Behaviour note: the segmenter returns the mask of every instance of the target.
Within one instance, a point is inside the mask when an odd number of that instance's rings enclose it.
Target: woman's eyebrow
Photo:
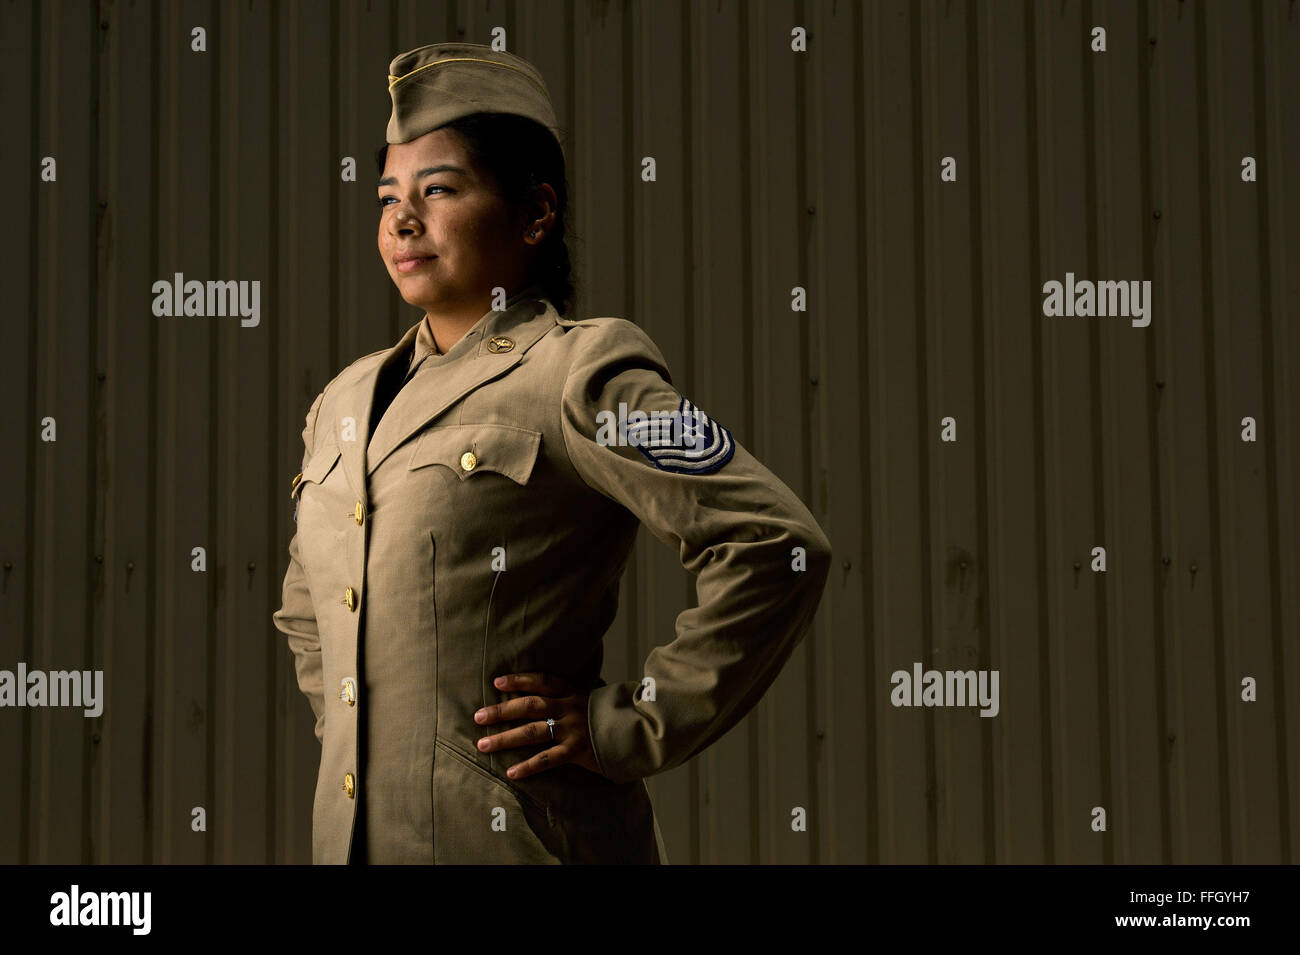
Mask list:
[[[448,165],[440,165],[432,167],[428,167],[417,172],[414,178],[418,179],[441,172],[457,173],[463,176],[467,174],[465,170],[459,167]],[[397,179],[391,176],[378,179],[377,188],[381,188],[390,185],[397,185]]]

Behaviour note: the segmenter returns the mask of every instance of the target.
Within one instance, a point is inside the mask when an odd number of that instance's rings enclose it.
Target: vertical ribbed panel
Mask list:
[[[273,626],[293,526],[287,489],[300,460],[303,417],[320,387],[354,359],[390,345],[421,315],[399,299],[375,248],[374,157],[388,123],[387,64],[399,51],[448,38],[490,43],[495,27],[546,76],[567,142],[578,316],[619,315],[643,326],[668,358],[675,382],[804,499],[832,538],[836,558],[818,621],[756,711],[694,762],[649,780],[671,862],[1295,863],[1300,813],[1300,335],[1293,329],[1300,282],[1300,22],[1289,3],[1075,2],[418,2],[0,2],[0,87],[7,141],[0,153],[0,285],[5,289],[0,544],[0,669],[104,669],[105,714],[92,720],[71,708],[0,708],[0,834],[0,862],[306,862],[319,750],[286,646]],[[618,617],[606,640],[606,680],[633,678],[696,595],[675,554],[643,533],[626,572]],[[261,281],[261,322],[153,317],[153,281],[186,278]],[[923,668],[1000,671],[1000,712],[892,706],[890,674]],[[1043,283],[1075,279],[1152,281],[1151,325],[1119,317],[1044,317]],[[809,31],[808,53],[790,51],[795,26]],[[57,158],[58,182],[40,181],[44,156]],[[1092,27],[1107,28],[1107,52],[1090,49]],[[190,50],[193,27],[207,29],[207,53]],[[356,160],[357,182],[340,181],[342,158]],[[1257,182],[1241,181],[1243,157],[1258,162]],[[191,571],[193,548],[206,549],[207,573]],[[45,417],[57,420],[57,442],[40,440]],[[1244,678],[1257,680],[1257,702],[1241,701]],[[791,311],[794,288],[806,289],[808,311]],[[207,811],[207,832],[192,831],[193,808]],[[1106,573],[1093,572],[1093,548],[1106,548]]]

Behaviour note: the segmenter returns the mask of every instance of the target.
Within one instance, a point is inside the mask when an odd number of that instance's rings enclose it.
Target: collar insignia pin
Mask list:
[[[514,346],[514,341],[508,337],[498,336],[490,339],[487,346],[489,351],[496,353],[505,352],[511,350]]]

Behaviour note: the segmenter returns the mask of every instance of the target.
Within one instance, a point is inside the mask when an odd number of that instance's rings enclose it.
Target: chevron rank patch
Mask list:
[[[705,474],[716,472],[732,458],[735,446],[731,433],[683,396],[678,408],[670,413],[657,413],[647,419],[628,422],[626,429],[628,443],[636,446],[657,469],[674,473]]]

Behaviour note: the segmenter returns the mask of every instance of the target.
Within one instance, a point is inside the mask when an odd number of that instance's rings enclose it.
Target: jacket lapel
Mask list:
[[[389,454],[424,429],[472,391],[511,370],[534,343],[556,325],[554,310],[543,300],[539,302],[540,289],[527,290],[503,312],[489,314],[449,351],[449,357],[464,348],[459,356],[415,375],[398,393],[376,427],[373,437],[369,432],[369,420],[380,376],[396,362],[405,362],[419,325],[413,325],[377,366],[353,383],[339,406],[355,408],[357,441],[341,442],[344,470],[355,490],[360,493],[367,485],[367,478]],[[492,351],[487,346],[494,338],[509,337],[514,343],[507,351]]]
[[[378,384],[385,372],[395,364],[407,360],[408,351],[417,335],[419,326],[417,322],[409,328],[396,345],[389,350],[378,365],[355,380],[345,385],[339,399],[337,419],[352,417],[354,424],[354,440],[338,440],[342,460],[341,465],[348,482],[362,500],[367,500],[365,474],[366,449],[370,440],[369,423]]]

